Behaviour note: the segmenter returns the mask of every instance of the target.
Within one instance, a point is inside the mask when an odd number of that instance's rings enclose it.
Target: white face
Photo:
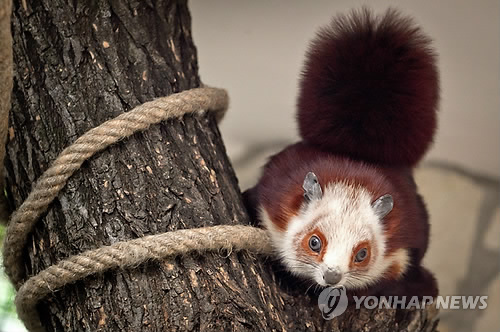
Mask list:
[[[396,253],[386,257],[386,248],[384,232],[380,219],[372,205],[375,198],[367,190],[361,187],[356,187],[343,183],[334,183],[327,186],[321,198],[305,203],[297,216],[292,218],[288,224],[288,228],[286,232],[279,231],[267,216],[265,211],[261,211],[264,222],[270,233],[278,254],[287,268],[294,274],[314,281],[321,286],[334,285],[344,285],[347,289],[362,288],[367,287],[382,277],[391,264],[403,262],[405,268],[408,258],[405,251]]]

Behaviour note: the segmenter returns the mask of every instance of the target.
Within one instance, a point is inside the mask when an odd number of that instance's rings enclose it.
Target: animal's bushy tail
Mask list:
[[[330,24],[319,31],[308,52],[302,75],[298,105],[298,119],[300,134],[305,141],[336,153],[379,164],[409,166],[416,164],[423,156],[432,142],[436,127],[436,112],[439,96],[439,81],[435,54],[430,40],[411,19],[391,8],[378,18],[369,10],[365,8],[350,14],[335,17]]]

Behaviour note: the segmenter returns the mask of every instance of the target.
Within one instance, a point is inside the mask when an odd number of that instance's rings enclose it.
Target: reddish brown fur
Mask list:
[[[403,272],[402,267],[399,263],[394,263],[388,268],[385,274],[388,279],[397,279],[401,277]]]
[[[306,174],[311,171],[315,173],[323,189],[329,184],[341,181],[366,188],[372,194],[373,200],[385,194],[392,194],[394,201],[394,209],[382,220],[386,237],[386,257],[400,248],[407,248],[410,254],[410,264],[419,267],[428,245],[429,226],[427,213],[423,202],[418,194],[412,175],[411,169],[407,168],[376,166],[342,157],[301,142],[290,146],[271,158],[264,168],[262,177],[257,185],[245,194],[247,202],[251,201],[266,210],[273,223],[285,231],[292,215],[297,215],[304,200],[302,185]],[[387,277],[399,278],[399,274],[388,273]]]
[[[379,18],[374,18],[368,9],[353,13],[349,17],[341,16],[334,18],[331,24],[321,30],[311,45],[303,71],[298,102],[298,120],[300,133],[304,140],[321,148],[361,160],[390,165],[414,165],[420,160],[431,143],[436,127],[436,111],[439,93],[439,84],[435,53],[430,46],[430,40],[414,23],[412,19],[401,15],[396,10],[389,10]]]
[[[264,208],[277,229],[286,231],[289,220],[298,214],[303,202],[303,181],[308,171],[316,174],[323,189],[329,184],[341,181],[366,188],[375,199],[385,194],[392,194],[395,207],[382,221],[386,238],[386,256],[401,248],[407,249],[410,256],[409,267],[401,280],[401,267],[397,264],[390,267],[385,277],[362,294],[375,294],[436,295],[437,287],[433,275],[419,265],[428,247],[429,228],[427,211],[414,182],[411,168],[422,158],[432,141],[436,126],[436,112],[439,88],[434,52],[430,46],[430,39],[409,19],[390,9],[381,18],[375,18],[366,9],[349,17],[341,16],[334,19],[330,26],[322,30],[310,48],[303,73],[298,102],[298,123],[303,142],[292,145],[270,159],[257,185],[243,195],[251,216],[257,217],[256,208]],[[370,255],[377,255],[374,247]]]

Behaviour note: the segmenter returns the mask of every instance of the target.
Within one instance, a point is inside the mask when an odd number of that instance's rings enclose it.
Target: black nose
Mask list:
[[[341,272],[335,269],[328,269],[328,270],[324,272],[324,279],[327,284],[332,285],[336,285],[342,278],[342,274]]]

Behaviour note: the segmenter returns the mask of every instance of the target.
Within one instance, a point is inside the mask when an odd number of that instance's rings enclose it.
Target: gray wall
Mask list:
[[[206,84],[228,88],[231,98],[231,108],[221,127],[222,133],[230,154],[233,158],[247,149],[249,145],[297,140],[294,116],[298,77],[307,45],[318,27],[328,22],[333,14],[357,7],[367,1],[259,1],[193,0],[190,4],[193,21],[193,32],[198,51],[201,77]],[[429,160],[446,162],[486,174],[497,176],[500,168],[499,73],[500,9],[499,2],[494,0],[461,0],[419,1],[401,0],[397,1],[371,1],[370,5],[379,12],[392,4],[415,18],[434,39],[440,56],[442,91],[439,132],[434,146],[428,157]]]

